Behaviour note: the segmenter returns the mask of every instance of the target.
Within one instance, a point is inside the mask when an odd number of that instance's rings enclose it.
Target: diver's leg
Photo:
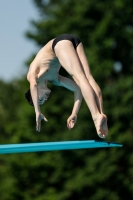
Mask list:
[[[99,107],[100,113],[103,113],[103,108],[102,95],[100,87],[98,85],[94,79],[91,73],[91,72],[87,58],[85,53],[84,50],[82,43],[80,43],[77,47],[76,51],[77,51],[78,56],[81,63],[86,76],[89,81],[89,82],[94,90],[96,94],[98,107]]]
[[[59,42],[58,42],[56,46],[55,47],[55,51],[58,58],[61,64],[64,68],[74,79],[80,88],[83,96],[89,108],[97,130],[98,135],[102,134],[103,138],[106,133],[102,126],[104,118],[100,113],[98,109],[95,97],[95,95],[94,91],[89,82],[85,74],[79,59],[77,54],[71,42],[67,40],[63,40]]]
[[[100,88],[94,79],[91,73],[91,72],[87,58],[85,53],[84,50],[82,43],[81,43],[77,46],[76,50],[80,61],[86,76],[89,81],[90,84],[94,90],[96,95],[97,104],[101,114],[103,114],[105,118],[104,125],[103,124],[104,128],[105,129],[107,130],[107,135],[108,133],[107,118],[103,111],[103,106],[102,93]]]

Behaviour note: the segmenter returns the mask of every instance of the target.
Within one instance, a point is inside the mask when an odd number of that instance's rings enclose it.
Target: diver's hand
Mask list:
[[[41,128],[41,120],[43,120],[47,122],[48,121],[42,113],[36,113],[36,131],[40,132]]]
[[[67,120],[67,125],[68,129],[72,129],[74,126],[77,120],[77,115],[73,115],[73,113]]]

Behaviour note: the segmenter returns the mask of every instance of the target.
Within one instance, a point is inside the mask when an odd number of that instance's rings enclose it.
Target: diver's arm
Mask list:
[[[67,78],[59,75],[59,81],[58,86],[62,86],[68,89],[69,90],[74,92],[74,103],[71,115],[70,116],[67,121],[67,126],[69,129],[73,128],[76,122],[78,113],[81,105],[82,99],[82,94],[79,87],[78,86],[75,82],[70,79]]]
[[[82,99],[82,94],[80,89],[76,83],[70,79],[62,76],[59,76],[59,83],[60,85],[58,86],[62,86],[68,89],[69,90],[74,92],[74,104],[73,108],[72,113],[77,115],[81,105]]]
[[[48,121],[45,117],[41,112],[39,104],[38,89],[35,75],[33,74],[35,73],[30,73],[28,76],[28,80],[30,83],[30,89],[32,100],[33,102],[36,115],[36,129],[39,133],[40,132],[41,126],[41,120],[44,119],[46,121]]]
[[[28,80],[30,84],[30,89],[32,100],[34,105],[35,113],[40,113],[41,112],[39,104],[38,91],[37,85],[36,78],[34,74],[35,73],[32,73],[28,75]]]

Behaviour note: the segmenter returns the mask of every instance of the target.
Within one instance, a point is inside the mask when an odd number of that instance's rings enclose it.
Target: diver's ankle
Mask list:
[[[94,122],[102,115],[98,112],[99,113],[94,114],[92,117]]]

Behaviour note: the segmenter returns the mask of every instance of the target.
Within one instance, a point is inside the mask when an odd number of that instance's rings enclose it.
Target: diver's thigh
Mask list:
[[[60,41],[56,46],[55,51],[60,63],[69,74],[73,76],[73,75],[76,76],[76,77],[84,74],[84,72],[82,68],[82,66],[76,51],[73,46],[71,42],[66,40],[62,40],[64,41]]]

